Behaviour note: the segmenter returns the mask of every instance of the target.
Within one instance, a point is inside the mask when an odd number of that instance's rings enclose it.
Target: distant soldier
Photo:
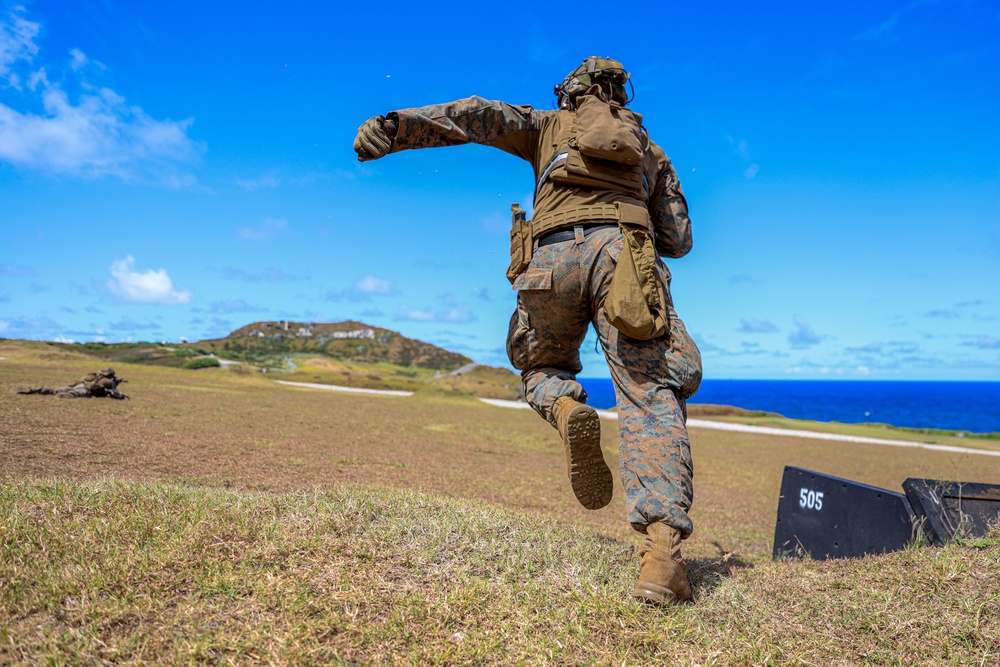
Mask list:
[[[62,387],[55,388],[41,387],[23,388],[16,391],[20,394],[34,394],[57,395],[62,398],[78,398],[107,397],[121,400],[129,397],[118,390],[117,386],[126,380],[116,376],[115,371],[108,366],[95,373],[89,373],[79,380]]]

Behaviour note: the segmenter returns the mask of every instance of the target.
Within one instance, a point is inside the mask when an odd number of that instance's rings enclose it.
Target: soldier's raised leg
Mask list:
[[[589,313],[585,292],[580,283],[582,277],[580,248],[558,244],[539,248],[532,259],[530,267],[516,279],[514,286],[518,291],[518,303],[510,323],[507,345],[508,354],[512,364],[521,371],[527,403],[560,432],[566,455],[568,476],[576,498],[586,509],[599,509],[610,503],[613,495],[613,477],[604,459],[600,442],[600,419],[592,407],[586,405],[587,394],[575,378],[581,369],[579,350],[589,325]]]

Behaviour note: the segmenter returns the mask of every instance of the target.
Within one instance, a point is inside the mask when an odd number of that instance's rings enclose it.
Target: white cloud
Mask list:
[[[755,319],[747,320],[741,320],[741,324],[738,330],[745,333],[772,333],[778,331],[778,328],[775,324],[768,320],[759,320]]]
[[[350,288],[342,289],[330,289],[325,295],[326,299],[332,301],[341,301],[364,302],[371,301],[373,296],[390,296],[396,293],[395,287],[390,281],[371,275],[367,275],[355,282]]]
[[[812,346],[818,344],[824,340],[826,336],[817,335],[805,319],[800,316],[796,315],[794,319],[795,328],[788,336],[789,343],[796,348],[803,348]]]
[[[237,233],[238,238],[243,240],[258,241],[263,241],[270,240],[284,231],[288,226],[287,220],[283,218],[266,218],[257,225],[253,227],[244,227],[239,229]]]
[[[468,305],[457,303],[451,296],[445,296],[446,308],[438,308],[414,309],[403,303],[399,306],[395,319],[404,321],[461,323],[471,321],[475,319]]]
[[[363,294],[389,295],[393,293],[393,286],[390,281],[378,278],[372,275],[368,275],[357,281],[354,285],[356,291]]]
[[[396,319],[423,322],[428,322],[437,321],[437,314],[436,310],[432,308],[424,309],[413,309],[404,304],[398,308]]]
[[[996,338],[988,336],[981,336],[971,340],[960,343],[965,346],[970,346],[985,350],[996,349],[1000,349],[1000,341]]]
[[[107,284],[112,294],[125,302],[171,305],[189,303],[192,298],[191,292],[175,290],[172,281],[165,269],[138,271],[134,269],[134,258],[130,255],[123,259],[115,261],[110,268],[112,278]]]
[[[14,319],[6,320],[0,320],[0,333],[9,338],[48,339],[63,329],[62,325],[44,316],[21,316]]]
[[[10,87],[21,90],[19,74],[11,71],[11,66],[20,61],[31,61],[38,51],[38,46],[33,42],[40,29],[40,25],[26,20],[18,14],[24,11],[22,7],[15,7],[8,16],[7,20],[0,21],[0,80]]]
[[[0,80],[19,90],[21,78],[12,68],[23,60],[31,92],[25,94],[24,107],[35,106],[40,101],[44,113],[37,114],[0,104],[0,159],[22,167],[83,177],[113,176],[126,180],[148,179],[171,184],[184,184],[192,182],[191,176],[177,177],[178,168],[197,162],[205,147],[186,136],[193,120],[156,120],[111,89],[89,84],[82,76],[88,64],[104,67],[90,60],[78,49],[71,50],[68,69],[84,91],[73,101],[58,84],[50,83],[44,67],[33,67],[38,48],[32,41],[40,26],[25,20],[15,12],[5,21],[0,21]]]
[[[70,50],[70,54],[72,58],[70,66],[74,71],[79,71],[88,63],[88,59],[84,53],[78,49],[75,48]]]

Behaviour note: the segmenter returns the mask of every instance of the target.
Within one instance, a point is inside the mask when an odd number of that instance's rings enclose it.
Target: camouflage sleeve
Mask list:
[[[527,160],[532,161],[536,149],[539,121],[546,112],[534,110],[531,106],[517,106],[473,96],[468,98],[449,103],[402,110],[390,113],[386,117],[398,125],[391,152],[398,152],[403,150],[457,145],[473,143],[493,146]]]
[[[658,173],[648,205],[655,236],[655,246],[659,255],[672,258],[682,257],[688,253],[692,246],[691,224],[689,220],[687,203],[677,175],[669,159],[663,151],[654,144],[654,149],[658,162]]]

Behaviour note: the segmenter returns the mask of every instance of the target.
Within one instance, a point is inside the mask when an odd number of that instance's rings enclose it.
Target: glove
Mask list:
[[[394,123],[387,123],[384,116],[377,116],[366,121],[358,130],[354,143],[354,148],[360,161],[374,160],[382,157],[389,153],[392,145],[392,139],[387,131],[391,131],[394,136],[396,127]]]

